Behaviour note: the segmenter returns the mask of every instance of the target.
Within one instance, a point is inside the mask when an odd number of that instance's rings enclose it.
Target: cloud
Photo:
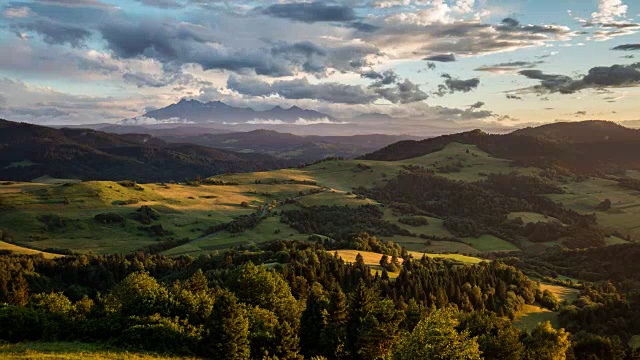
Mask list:
[[[640,50],[640,44],[624,44],[613,47],[611,50],[624,51],[633,51]]]
[[[520,96],[512,94],[506,94],[506,98],[508,99],[515,100],[522,100],[524,99]]]
[[[397,74],[393,70],[389,69],[382,72],[377,72],[373,70],[367,71],[361,74],[361,77],[364,78],[375,80],[375,82],[369,86],[375,87],[379,87],[396,83],[399,79]]]
[[[74,8],[81,8],[88,7],[92,8],[109,9],[117,9],[117,7],[113,5],[105,3],[95,0],[36,0],[37,2],[52,5]]]
[[[34,22],[13,24],[12,28],[28,31],[32,31],[37,33],[42,36],[43,40],[48,44],[56,44],[61,45],[66,43],[74,47],[80,47],[84,45],[85,40],[91,36],[91,32],[81,27],[69,24],[65,24],[45,19],[41,19]]]
[[[456,60],[455,55],[453,54],[442,54],[438,55],[433,55],[425,58],[423,59],[429,61],[442,62],[455,62]]]
[[[3,17],[8,18],[22,18],[34,15],[29,7],[17,7],[13,8],[9,7],[4,9],[2,13]]]
[[[235,76],[230,76],[227,82],[227,88],[231,89],[241,94],[255,96],[261,96],[265,97],[273,95],[277,95],[287,99],[312,99],[334,103],[357,104],[366,104],[371,103],[378,98],[376,94],[360,86],[343,84],[335,82],[312,84],[305,78],[300,79],[276,81],[270,84],[256,78],[242,79]]]
[[[513,72],[522,69],[532,68],[540,64],[544,63],[544,61],[537,61],[533,62],[527,61],[515,61],[511,62],[505,62],[492,65],[482,66],[473,70],[478,71],[496,73],[504,73]]]
[[[443,96],[448,93],[452,94],[456,92],[469,92],[475,89],[479,86],[480,82],[479,78],[473,78],[465,80],[454,78],[450,75],[445,73],[440,76],[446,79],[444,83],[438,86],[438,90],[436,94],[439,96]]]
[[[277,119],[257,119],[251,120],[246,122],[246,124],[259,125],[291,125],[306,126],[324,124],[339,125],[343,125],[350,124],[349,122],[333,121],[327,118],[315,119],[309,119],[299,118],[293,122],[287,122]]]
[[[378,100],[384,99],[392,103],[406,104],[423,100],[429,97],[418,86],[407,79],[391,87],[375,87],[367,88],[356,85],[350,85],[333,82],[324,82],[316,84],[310,83],[307,78],[276,81],[270,84],[257,78],[240,78],[236,76],[230,76],[227,82],[227,88],[244,95],[267,97],[274,95],[287,99],[310,99],[340,104],[370,104]]]
[[[388,88],[379,88],[375,89],[375,92],[392,103],[397,104],[395,103],[406,104],[422,101],[427,99],[428,95],[420,89],[418,85],[405,78],[405,80],[397,84],[397,86]]]
[[[166,9],[177,8],[181,8],[185,5],[178,1],[174,0],[135,0],[143,4],[148,6],[161,8]]]
[[[305,3],[301,2],[297,3],[292,3],[274,4],[262,10],[262,13],[270,16],[298,21],[311,23],[316,22],[346,22],[356,20],[357,16],[352,8],[341,5],[329,5],[323,2],[317,2]]]
[[[151,125],[164,124],[193,124],[193,122],[175,117],[167,119],[163,119],[159,120],[152,117],[139,116],[137,117],[129,118],[118,121],[118,125],[131,126]]]
[[[484,102],[479,101],[471,105],[469,105],[469,109],[478,109],[482,108],[485,104]]]
[[[571,77],[563,75],[547,74],[539,70],[523,70],[518,73],[530,79],[541,80],[540,84],[535,86],[534,90],[542,93],[546,92],[566,94],[571,94],[584,89],[593,88],[603,88],[621,86],[640,86],[640,63],[628,65],[621,65],[603,66],[591,68],[586,75],[575,79]]]
[[[598,0],[598,12],[592,13],[592,18],[594,22],[604,23],[616,21],[618,18],[625,17],[628,9],[627,5],[623,4],[622,0]]]
[[[100,30],[104,39],[115,55],[121,58],[132,58],[143,57],[155,59],[166,64],[198,64],[205,70],[218,69],[244,73],[252,71],[259,75],[275,77],[291,76],[303,71],[323,77],[331,68],[341,71],[353,71],[366,64],[365,57],[379,53],[378,48],[365,44],[352,44],[341,46],[326,47],[307,41],[292,43],[281,41],[257,47],[234,47],[221,44],[214,29],[189,23],[178,23],[173,21],[132,23],[119,21],[105,24]]]

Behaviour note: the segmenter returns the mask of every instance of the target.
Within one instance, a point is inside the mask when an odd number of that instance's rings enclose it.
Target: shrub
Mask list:
[[[98,222],[105,224],[123,223],[125,219],[120,215],[116,213],[101,213],[103,214],[99,214],[95,215],[94,219]]]
[[[427,219],[423,217],[417,216],[412,216],[408,217],[404,217],[397,219],[400,223],[415,227],[428,225],[429,223]]]

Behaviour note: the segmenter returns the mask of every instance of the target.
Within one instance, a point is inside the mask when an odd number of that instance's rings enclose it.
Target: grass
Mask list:
[[[514,325],[520,328],[531,331],[539,322],[550,321],[554,327],[558,327],[558,313],[542,307],[536,303],[532,305],[525,305],[523,309],[514,321]],[[570,303],[577,299],[579,295],[579,290],[558,285],[545,283],[541,283],[539,288],[543,291],[548,290],[551,292],[557,297],[559,301],[566,301]]]
[[[184,357],[166,356],[151,353],[135,352],[130,352],[120,349],[109,347],[105,345],[73,342],[52,342],[48,343],[38,342],[32,342],[30,343],[8,344],[0,344],[0,357],[4,359],[53,359],[76,360],[92,358],[95,359],[119,359],[137,360],[172,359],[188,359]]]
[[[300,203],[306,206],[334,205],[341,206],[347,205],[348,206],[356,207],[376,203],[370,199],[358,199],[354,194],[347,195],[347,192],[333,190],[331,191],[327,191],[320,193],[307,196],[300,199]]]
[[[625,235],[630,235],[634,238],[640,238],[640,196],[639,192],[623,188],[618,185],[616,181],[597,178],[591,178],[587,180],[579,182],[570,182],[564,185],[565,194],[560,194],[548,195],[552,200],[560,202],[566,207],[585,214],[596,213],[598,223],[610,230],[617,230],[621,232]],[[612,208],[605,212],[595,210],[595,207],[605,199],[609,199],[612,203]]]
[[[228,248],[232,246],[241,244],[246,245],[280,239],[299,240],[306,240],[308,235],[301,234],[294,229],[285,224],[281,223],[279,216],[268,216],[260,224],[253,229],[250,229],[238,234],[230,233],[225,231],[201,238],[184,245],[165,251],[164,254],[171,256],[188,255],[195,256]]]
[[[479,251],[483,252],[502,251],[520,251],[520,249],[511,243],[499,238],[492,235],[483,235],[477,238],[464,238],[464,241],[471,246]]]
[[[364,263],[370,267],[372,272],[377,271],[381,273],[383,269],[380,265],[382,254],[373,252],[346,249],[335,251],[344,261],[354,263],[356,260],[357,255],[360,254],[363,258]],[[485,260],[479,258],[457,254],[440,254],[416,252],[411,251],[409,252],[414,258],[419,259],[426,254],[428,257],[446,259],[457,261],[466,264],[477,264]],[[395,272],[389,272],[389,279],[395,279],[399,275],[399,271]],[[403,259],[398,259],[402,263]],[[334,250],[329,252],[334,253]]]
[[[28,255],[36,255],[41,254],[44,258],[51,259],[63,256],[56,254],[35,250],[28,248],[0,241],[0,251],[11,251],[12,253]]]
[[[11,211],[0,212],[0,228],[8,231],[16,243],[36,248],[64,248],[83,253],[125,253],[137,250],[167,238],[151,236],[132,216],[141,205],[148,205],[160,212],[160,220],[154,222],[172,233],[172,237],[178,239],[196,239],[210,226],[229,221],[238,216],[255,212],[259,206],[277,200],[296,196],[301,192],[306,192],[318,186],[299,184],[257,184],[253,183],[225,186],[190,186],[179,184],[141,184],[142,191],[124,187],[115,182],[103,181],[91,181],[67,185],[51,184],[32,184],[18,183],[0,186],[0,201],[15,208]],[[47,230],[38,217],[51,214],[59,214],[70,221],[63,229]],[[117,213],[126,219],[123,224],[100,224],[94,220],[94,216],[106,212]],[[117,205],[127,201],[137,202],[129,205]],[[240,206],[245,201],[249,207]]]

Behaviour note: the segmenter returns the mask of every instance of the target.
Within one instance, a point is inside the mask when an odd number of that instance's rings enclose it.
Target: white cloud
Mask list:
[[[22,18],[27,17],[33,15],[29,7],[18,7],[16,8],[6,8],[2,13],[4,18]]]
[[[628,6],[623,3],[622,0],[598,0],[598,12],[592,13],[592,18],[594,22],[603,23],[613,22],[625,17],[627,12]]]
[[[349,122],[333,121],[327,118],[317,119],[309,119],[299,118],[292,123],[283,121],[278,119],[257,119],[251,120],[246,122],[246,124],[257,125],[294,125],[305,126],[322,124],[343,125],[349,124]]]

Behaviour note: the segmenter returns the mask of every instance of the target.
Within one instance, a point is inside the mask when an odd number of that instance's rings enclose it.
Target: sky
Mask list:
[[[219,0],[44,0],[22,1],[0,0],[0,118],[40,124],[115,123],[185,99],[214,101],[261,110],[276,106],[295,106],[325,112],[346,126],[357,123],[343,120],[369,113],[392,115],[393,132],[410,133],[429,128],[456,129],[479,128],[494,132],[551,122],[599,119],[640,125],[640,0],[346,0],[307,2],[284,0],[231,1]]]

